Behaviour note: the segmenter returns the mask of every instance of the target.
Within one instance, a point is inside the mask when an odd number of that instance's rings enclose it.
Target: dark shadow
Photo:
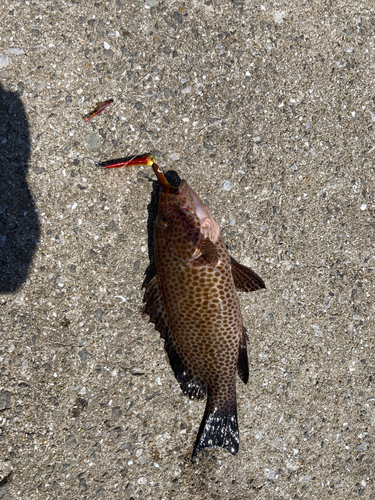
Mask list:
[[[39,223],[32,196],[26,181],[30,151],[30,142],[28,122],[25,110],[19,94],[6,90],[0,85],[0,222],[0,293],[10,293],[16,291],[26,279],[39,238]]]
[[[148,236],[148,251],[150,263],[145,272],[145,277],[141,288],[146,288],[149,283],[156,274],[156,268],[154,258],[154,226],[157,215],[158,209],[159,193],[161,189],[160,183],[155,179],[152,183],[153,189],[150,202],[147,208],[148,212],[147,230]],[[181,180],[178,174],[175,171],[171,170],[164,173],[167,180],[173,186],[179,186]]]

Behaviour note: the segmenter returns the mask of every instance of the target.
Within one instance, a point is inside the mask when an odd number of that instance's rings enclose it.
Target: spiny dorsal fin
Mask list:
[[[264,281],[251,269],[245,266],[238,263],[231,257],[231,263],[232,273],[234,281],[235,286],[237,290],[246,292],[255,291],[259,289],[266,288]]]
[[[155,328],[159,331],[161,336],[165,341],[164,347],[168,355],[169,361],[176,378],[179,383],[182,390],[186,395],[192,399],[201,399],[205,397],[206,391],[202,384],[197,381],[189,369],[184,365],[178,352],[173,345],[173,337],[172,332],[168,324],[167,314],[164,313],[162,292],[157,275],[148,283],[143,300],[145,304],[144,310],[150,317],[150,322],[155,323]]]

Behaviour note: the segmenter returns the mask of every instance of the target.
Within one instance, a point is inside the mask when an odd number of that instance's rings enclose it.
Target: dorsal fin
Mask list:
[[[246,292],[255,291],[259,289],[266,288],[264,281],[251,269],[245,266],[238,263],[231,257],[231,263],[232,273],[234,281],[235,286],[237,290]]]
[[[205,397],[206,393],[205,387],[198,381],[194,377],[190,370],[186,367],[181,358],[173,343],[173,334],[168,324],[168,319],[163,306],[163,300],[162,291],[158,281],[158,277],[156,274],[147,286],[143,300],[145,304],[144,310],[150,317],[150,322],[155,323],[155,328],[159,331],[161,336],[165,341],[164,347],[168,355],[169,361],[176,378],[179,383],[182,390],[186,395],[192,399],[201,399]]]

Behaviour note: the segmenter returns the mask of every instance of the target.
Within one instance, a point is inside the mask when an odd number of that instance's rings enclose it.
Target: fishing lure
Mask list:
[[[100,102],[97,103],[93,111],[92,111],[83,117],[85,121],[87,121],[91,119],[93,117],[100,113],[107,107],[112,103],[113,103],[113,99],[111,99],[106,101]]]

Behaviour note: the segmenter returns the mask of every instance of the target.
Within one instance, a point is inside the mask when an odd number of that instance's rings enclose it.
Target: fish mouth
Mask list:
[[[178,193],[179,195],[179,187],[175,187],[170,184],[166,178],[164,174],[158,165],[153,160],[152,167],[153,169],[155,174],[161,185],[164,193],[173,194],[177,195]]]

